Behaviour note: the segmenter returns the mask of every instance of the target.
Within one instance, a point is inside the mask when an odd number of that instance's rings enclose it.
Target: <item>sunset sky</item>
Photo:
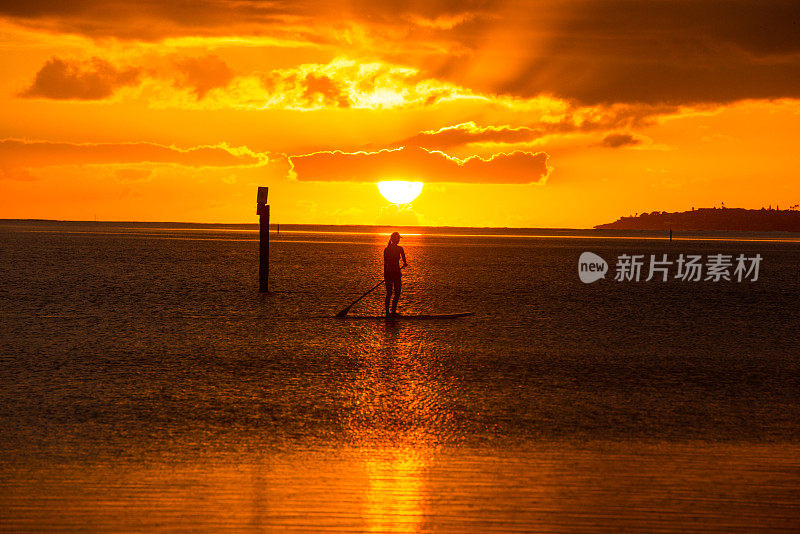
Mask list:
[[[274,223],[399,224],[538,227],[589,227],[638,212],[720,205],[753,208],[800,204],[800,1],[651,0],[486,2],[292,2],[245,0],[49,0],[0,2],[0,218],[223,222],[255,222],[256,186],[269,186]],[[423,181],[426,185],[412,205],[397,209],[381,196],[375,183],[384,180]]]

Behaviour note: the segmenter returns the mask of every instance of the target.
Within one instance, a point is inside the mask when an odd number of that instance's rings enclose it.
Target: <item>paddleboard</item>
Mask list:
[[[344,319],[361,319],[384,320],[424,320],[447,319],[452,319],[474,315],[474,312],[457,312],[459,313],[437,314],[407,314],[387,317],[383,315],[375,316],[353,315],[347,315],[340,318]]]

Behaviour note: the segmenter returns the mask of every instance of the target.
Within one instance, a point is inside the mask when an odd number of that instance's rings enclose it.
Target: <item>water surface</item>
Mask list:
[[[476,311],[476,316],[449,321],[400,322],[336,320],[331,316],[378,281],[386,235],[362,228],[284,228],[272,240],[271,294],[257,293],[257,232],[245,226],[6,222],[1,224],[0,287],[0,481],[0,523],[11,530],[162,530],[439,531],[718,531],[797,530],[800,526],[800,366],[797,305],[800,294],[800,243],[784,235],[694,235],[669,243],[657,234],[548,231],[414,230],[402,240],[411,265],[405,276],[402,308],[409,313]],[[576,258],[588,249],[611,261],[621,254],[762,254],[763,260],[757,282],[579,282]],[[353,309],[356,314],[380,314],[382,297],[377,292]]]

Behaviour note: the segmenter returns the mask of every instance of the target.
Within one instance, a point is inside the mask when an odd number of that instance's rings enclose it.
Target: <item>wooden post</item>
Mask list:
[[[259,270],[259,292],[268,292],[269,264],[269,229],[270,207],[267,203],[268,193],[268,187],[258,187],[257,200],[257,213],[259,216],[260,228],[259,239],[260,243]]]

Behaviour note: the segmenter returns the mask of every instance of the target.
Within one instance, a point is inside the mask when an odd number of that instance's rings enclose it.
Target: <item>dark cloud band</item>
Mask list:
[[[327,151],[289,157],[296,179],[303,181],[370,182],[388,180],[400,180],[430,182],[502,184],[520,184],[543,183],[550,173],[549,156],[543,152],[534,153],[521,151],[497,154],[488,158],[475,156],[464,159],[458,159],[437,151],[430,151],[417,147],[379,150],[375,152],[357,152]]]
[[[93,58],[87,61],[69,61],[54,56],[38,72],[32,84],[21,96],[31,98],[37,97],[64,100],[68,99],[85,100],[96,100],[110,97],[117,88],[138,83],[141,72],[138,68],[119,69],[108,62],[99,58]]]
[[[800,1],[787,0],[570,0],[563,2],[528,1],[505,3],[431,1],[404,8],[400,14],[396,2],[244,2],[237,0],[160,1],[118,0],[111,3],[96,0],[24,2],[0,0],[0,17],[50,31],[135,40],[157,40],[172,36],[260,35],[323,46],[355,57],[368,56],[417,68],[423,76],[444,80],[483,94],[502,94],[526,97],[548,94],[589,105],[618,102],[673,105],[728,102],[757,98],[800,98]],[[100,64],[75,70],[62,63],[48,65],[28,94],[56,98],[97,98],[120,84],[128,83],[137,73],[113,71]],[[326,96],[336,92],[336,85],[322,77],[307,80],[310,93]],[[350,32],[329,30],[336,25],[364,34],[363,44],[346,39]],[[206,80],[206,71],[193,75],[196,66],[188,65],[188,77]],[[214,79],[225,79],[227,73],[217,64]],[[194,84],[202,95],[205,86]]]
[[[203,167],[251,166],[266,163],[267,155],[253,152],[245,148],[232,148],[225,145],[211,146],[201,146],[185,149],[145,142],[125,143],[95,143],[79,144],[60,142],[38,141],[26,141],[14,139],[0,140],[0,165],[6,168],[40,167],[55,165],[109,164],[136,163],[171,163],[188,166]]]

